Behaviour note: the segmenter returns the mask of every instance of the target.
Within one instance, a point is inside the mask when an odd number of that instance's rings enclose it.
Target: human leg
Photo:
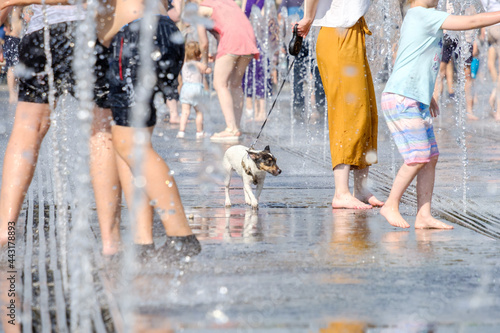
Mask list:
[[[444,223],[431,216],[431,203],[435,177],[435,169],[438,159],[436,155],[418,172],[417,179],[417,215],[415,223],[415,229],[453,229],[453,226]]]
[[[418,163],[410,165],[403,164],[397,174],[390,192],[389,196],[380,211],[380,212],[392,226],[404,228],[409,228],[410,226],[401,215],[399,211],[399,204],[404,193],[420,170],[424,167],[425,163]]]
[[[234,69],[230,76],[229,83],[233,104],[233,109],[236,123],[238,128],[241,121],[242,116],[243,104],[244,97],[241,83],[246,69],[252,58],[248,56],[238,56]]]
[[[239,123],[236,122],[233,99],[230,88],[230,82],[231,74],[235,67],[237,62],[237,58],[230,55],[224,55],[216,60],[214,68],[214,80],[213,84],[218,97],[222,112],[224,116],[228,133],[231,135],[239,130]],[[226,135],[222,131],[219,135]]]
[[[434,91],[433,96],[438,104],[442,95],[443,87],[443,81],[445,77],[446,73],[446,67],[447,63],[443,62],[440,62],[440,66],[436,82]]]
[[[259,98],[256,104],[257,108],[255,117],[255,121],[264,121],[266,118],[266,113],[265,106],[266,102],[264,98]]]
[[[493,111],[495,109],[496,95],[496,83],[498,79],[498,77],[496,65],[496,49],[493,45],[488,48],[488,67],[489,71],[492,81],[495,85],[495,87],[493,88],[489,98],[489,103]]]
[[[470,120],[477,120],[479,119],[476,115],[475,116],[473,111],[474,101],[474,97],[472,92],[473,88],[473,80],[471,76],[471,67],[466,65],[464,69],[466,82],[465,80],[465,88],[466,108],[467,118]]]
[[[149,140],[142,146],[143,152],[141,175],[145,181],[143,189],[160,216],[166,232],[167,236],[185,236],[193,234],[186,218],[177,186],[168,166],[152,147],[149,136]],[[133,169],[136,165],[132,154],[134,133],[139,129],[116,125],[112,127],[113,144],[118,153],[130,169]]]
[[[119,251],[120,241],[121,197],[121,189],[117,166],[116,157],[111,138],[111,110],[95,107],[90,140],[90,168],[91,180],[94,191],[97,213],[101,233],[102,249],[103,255],[112,255]]]
[[[11,136],[7,145],[4,160],[2,176],[2,184],[0,194],[0,245],[6,244],[7,240],[8,222],[17,222],[22,205],[34,173],[41,143],[50,126],[50,109],[48,104],[44,104],[23,102],[19,102],[16,109],[16,114]]]
[[[389,196],[381,210],[381,213],[391,225],[399,227],[408,228],[408,223],[404,220],[399,212],[399,204],[403,194],[417,174],[430,163],[435,166],[439,153],[432,125],[430,121],[430,112],[429,107],[417,101],[400,95],[389,93],[383,93],[382,98],[381,105],[386,122],[399,151],[404,159],[405,163],[400,169],[395,179]],[[428,183],[431,180],[425,179]]]
[[[120,155],[116,152],[116,157],[118,172],[123,191],[127,205],[131,210],[134,204],[136,215],[132,216],[133,236],[134,242],[135,244],[148,245],[154,243],[153,238],[153,206],[151,206],[150,201],[146,194],[142,190],[138,196],[138,201],[134,203],[134,196],[133,177],[129,167]]]
[[[446,79],[448,92],[449,96],[453,96],[454,95],[453,80],[454,71],[453,62],[451,61],[447,63],[446,68]]]
[[[365,203],[367,203],[374,207],[379,207],[383,206],[383,202],[379,200],[372,194],[367,185],[368,176],[369,172],[369,167],[365,167],[367,168],[353,170],[354,182],[353,194],[355,198]]]
[[[361,201],[350,193],[349,186],[349,172],[351,168],[350,165],[343,164],[339,164],[333,169],[335,185],[335,192],[334,196],[332,200],[332,207],[335,208],[358,209],[367,209],[372,208],[372,206]]]
[[[17,80],[14,73],[14,67],[9,67],[7,73],[7,81],[9,92],[9,104],[14,104],[16,103],[18,99]]]
[[[194,106],[194,107],[196,114],[195,122],[196,126],[197,133],[203,133],[204,128],[203,127],[203,114],[199,106]]]
[[[178,107],[178,100],[173,98],[167,98],[167,99],[166,103],[170,113],[170,117],[169,122],[172,124],[178,124],[180,120],[177,109]]]
[[[179,132],[185,132],[185,131],[190,113],[191,109],[191,105],[186,103],[182,103],[181,106],[182,113],[181,114],[180,123]]]

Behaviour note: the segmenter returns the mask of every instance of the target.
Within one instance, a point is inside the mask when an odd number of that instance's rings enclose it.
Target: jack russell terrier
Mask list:
[[[225,195],[226,197],[225,206],[230,208],[231,204],[229,196],[229,188],[232,170],[234,170],[242,177],[245,200],[246,204],[251,205],[253,209],[258,209],[258,200],[262,190],[267,171],[274,176],[280,175],[281,171],[276,163],[276,158],[270,152],[269,145],[262,151],[250,149],[241,145],[236,145],[229,148],[225,153],[223,160],[223,166],[226,172],[225,187]],[[256,187],[256,195],[253,194],[251,186],[252,182]]]

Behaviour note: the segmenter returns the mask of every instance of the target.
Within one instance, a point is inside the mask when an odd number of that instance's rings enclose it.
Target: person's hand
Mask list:
[[[4,60],[3,49],[1,45],[0,46],[0,62],[4,62]]]
[[[437,117],[440,113],[439,107],[437,103],[434,98],[435,97],[432,97],[430,105],[430,113],[432,117]]]
[[[211,74],[212,73],[212,69],[209,67],[208,66],[205,70],[205,74]]]
[[[298,24],[297,31],[298,35],[302,37],[306,37],[309,32],[310,29],[313,22],[313,20],[308,18],[305,18],[305,17],[298,22],[296,23]]]

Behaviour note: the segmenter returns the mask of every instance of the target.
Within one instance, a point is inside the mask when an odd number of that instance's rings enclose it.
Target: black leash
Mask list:
[[[302,45],[303,38],[297,35],[297,30],[298,24],[295,24],[293,30],[293,36],[290,42],[289,47],[289,52],[294,58],[288,69],[287,73],[279,89],[275,99],[263,123],[257,136],[252,144],[250,148],[253,149],[261,134],[278,99],[283,87],[292,68],[295,62],[297,56],[300,52]]]

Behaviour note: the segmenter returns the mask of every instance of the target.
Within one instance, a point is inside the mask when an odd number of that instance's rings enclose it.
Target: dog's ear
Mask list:
[[[264,149],[264,151],[270,152],[270,148],[268,144]]]
[[[259,158],[260,157],[260,153],[253,150],[247,150],[247,152],[252,160],[255,160]]]

